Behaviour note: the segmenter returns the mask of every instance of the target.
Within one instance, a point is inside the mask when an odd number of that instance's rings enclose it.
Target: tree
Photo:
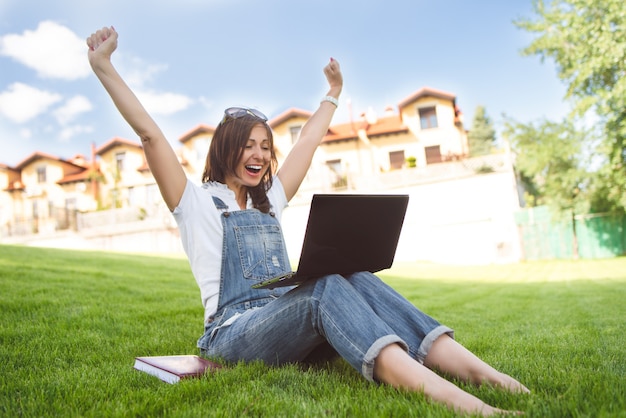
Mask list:
[[[495,142],[495,129],[483,106],[477,106],[475,112],[471,129],[468,134],[469,150],[470,156],[477,156],[489,154]]]
[[[611,211],[626,211],[626,3],[622,0],[554,0],[547,4],[542,0],[535,0],[533,4],[536,19],[520,19],[514,23],[519,27],[538,35],[523,52],[528,55],[539,55],[543,60],[549,58],[555,61],[559,78],[568,85],[566,97],[574,104],[572,118],[580,118],[591,115],[603,133],[602,143],[597,149],[602,157],[597,169],[593,174],[593,185],[588,188],[596,193],[589,197],[597,205]]]
[[[515,165],[525,186],[527,194],[526,200],[531,201],[532,205],[547,204],[558,217],[571,219],[574,246],[573,251],[574,257],[578,259],[578,241],[575,218],[575,214],[588,212],[590,200],[589,196],[592,190],[588,168],[585,146],[591,133],[578,127],[567,119],[560,123],[545,120],[538,124],[521,124],[508,121],[505,125],[504,135],[509,141],[515,160]]]
[[[544,120],[538,123],[523,124],[508,120],[505,124],[504,137],[509,141],[515,160],[515,165],[527,191],[526,199],[533,206],[546,204],[552,207],[556,213],[583,213],[589,210],[590,175],[586,162],[585,144],[591,134],[577,127],[567,119],[562,122],[555,122]]]

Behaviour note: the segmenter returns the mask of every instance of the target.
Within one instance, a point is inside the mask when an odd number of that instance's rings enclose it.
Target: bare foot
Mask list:
[[[477,413],[482,416],[506,415],[524,415],[524,412],[520,411],[510,410],[506,410],[493,407],[489,405],[485,404],[485,406]]]
[[[497,414],[506,415],[522,415],[526,414],[522,411],[506,410],[499,409],[497,413]]]
[[[498,372],[499,376],[495,381],[491,382],[494,386],[501,388],[513,393],[530,393],[530,390],[525,386],[510,376],[500,372]]]

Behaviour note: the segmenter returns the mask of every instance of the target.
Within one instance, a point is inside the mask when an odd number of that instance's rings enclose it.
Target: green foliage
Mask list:
[[[626,4],[621,0],[553,0],[548,5],[542,0],[535,0],[534,9],[538,20],[522,19],[515,22],[518,26],[528,31],[539,35],[525,50],[525,54],[536,54],[544,58],[552,58],[558,66],[558,75],[568,86],[568,95],[576,99],[576,109],[582,114],[592,107],[597,107],[598,115],[606,115],[615,111],[624,111],[626,96],[626,80],[624,76],[626,47]]]
[[[511,149],[515,156],[515,165],[520,174],[520,178],[526,185],[526,192],[531,195],[533,205],[547,204],[559,212],[587,212],[589,208],[589,198],[590,188],[589,181],[590,171],[586,166],[585,144],[588,140],[590,133],[577,128],[568,120],[558,123],[545,120],[539,123],[520,124],[509,120],[505,124],[504,136],[510,141]]]
[[[598,191],[595,196],[596,200],[602,202],[607,211],[615,211],[626,212],[626,107],[618,120],[608,121],[605,129],[606,135],[606,139],[603,144],[604,153],[607,157],[607,161],[596,174],[597,176]]]
[[[482,106],[477,106],[474,116],[471,129],[468,133],[468,137],[470,156],[477,156],[489,154],[495,142],[495,130],[492,122],[488,116],[484,107]]]
[[[603,133],[603,146],[597,149],[602,152],[603,161],[594,180],[596,193],[589,197],[593,204],[611,211],[626,211],[626,3],[622,0],[555,0],[548,3],[541,0],[535,0],[534,4],[535,19],[521,19],[515,22],[517,26],[537,36],[523,52],[529,55],[538,55],[543,59],[553,59],[557,66],[558,76],[568,85],[567,96],[573,102],[573,117],[592,116]]]
[[[474,171],[478,174],[486,174],[494,172],[494,170],[492,166],[485,164],[484,164],[480,166]]]
[[[473,120],[472,127],[468,133],[469,151],[471,157],[490,154],[495,142],[495,130],[492,122],[487,115],[484,106],[477,106]]]
[[[218,373],[172,385],[132,369],[135,355],[198,354],[194,343],[202,331],[202,310],[199,293],[185,259],[9,246],[0,246],[0,416],[51,417],[61,416],[94,417],[112,416],[231,417],[251,416],[292,417],[343,416],[366,417],[457,417],[443,406],[426,401],[424,396],[366,382],[356,371],[341,360],[313,366],[270,367],[257,363],[231,365]],[[626,364],[623,319],[626,315],[626,257],[595,261],[534,263],[484,266],[440,266],[429,264],[399,264],[381,276],[419,307],[455,329],[457,339],[484,360],[525,383],[533,391],[530,396],[513,395],[491,388],[458,384],[471,393],[498,407],[523,410],[530,417],[595,416],[622,416],[626,406]]]

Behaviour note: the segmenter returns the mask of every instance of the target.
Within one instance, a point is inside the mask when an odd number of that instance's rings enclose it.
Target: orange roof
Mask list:
[[[440,90],[428,87],[423,87],[418,90],[399,102],[398,107],[401,109],[411,103],[422,97],[432,97],[439,98],[452,101],[454,102],[456,98],[454,94]]]
[[[146,172],[150,171],[150,169],[148,165],[146,160],[144,159],[142,164],[138,169],[137,167],[137,171],[142,172]]]
[[[3,163],[0,163],[0,169],[9,171],[13,172],[17,172],[19,171],[15,168],[9,166]]]
[[[142,147],[141,143],[118,137],[114,137],[97,149],[95,153],[98,155],[100,155],[118,146],[123,145],[129,146],[141,149]]]
[[[356,139],[358,138],[357,131],[363,128],[369,138],[373,137],[408,132],[408,129],[402,122],[398,114],[393,116],[379,117],[374,124],[369,124],[366,120],[362,120],[352,123],[337,124],[330,127],[328,132],[322,142],[327,143],[337,141],[342,141]]]
[[[65,184],[90,180],[90,174],[94,171],[92,170],[84,170],[84,171],[77,173],[70,174],[65,176],[56,183],[60,185]]]
[[[269,126],[273,128],[279,125],[292,118],[303,118],[308,119],[312,116],[312,112],[296,108],[290,108],[285,111],[277,116],[268,121]]]
[[[207,133],[215,133],[216,128],[210,125],[203,124],[199,124],[184,134],[179,138],[179,142],[184,143],[196,136]]]
[[[37,151],[31,154],[23,160],[17,164],[16,169],[21,170],[26,166],[39,159],[49,159],[57,161],[62,161],[59,157],[49,154]]]
[[[84,168],[83,166],[75,163],[71,161],[65,160],[56,156],[38,151],[31,154],[26,158],[19,163],[14,169],[20,171],[25,167],[30,164],[40,159],[46,159],[56,161],[69,165],[80,168]]]
[[[25,186],[20,182],[22,181],[16,180],[18,181],[9,182],[9,183],[8,187],[3,191],[10,192],[17,191],[21,191],[25,190]]]

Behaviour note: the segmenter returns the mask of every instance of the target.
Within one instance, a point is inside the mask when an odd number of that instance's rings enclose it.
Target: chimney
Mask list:
[[[377,123],[377,116],[375,112],[372,107],[371,108],[370,106],[365,114],[365,118],[367,122],[369,125],[373,125]]]

